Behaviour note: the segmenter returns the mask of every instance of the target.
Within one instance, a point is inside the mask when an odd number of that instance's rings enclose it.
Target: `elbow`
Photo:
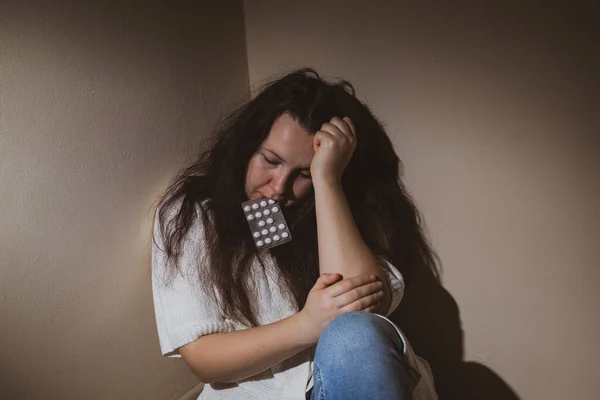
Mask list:
[[[194,374],[202,384],[208,385],[216,383],[234,383],[235,381],[223,376],[218,376],[215,374],[205,370],[190,366],[190,368]]]
[[[219,372],[216,368],[212,368],[204,363],[202,365],[192,362],[186,362],[186,363],[191,370],[201,383],[205,384],[224,383],[236,383],[238,380],[233,377],[223,373],[223,371]]]
[[[201,383],[205,384],[222,383],[233,383],[237,381],[231,374],[234,371],[230,371],[221,363],[218,353],[209,350],[215,346],[209,342],[207,343],[205,339],[213,335],[204,336],[193,342],[183,346],[178,349],[179,353],[184,361]]]
[[[186,364],[202,384],[210,384],[224,381],[215,373],[215,369],[210,367],[210,363],[209,363],[197,356],[192,345],[186,345],[179,349],[179,353]]]
[[[190,367],[191,370],[197,378],[202,384],[208,385],[212,384],[216,382],[216,380],[204,371],[200,370],[196,368]]]

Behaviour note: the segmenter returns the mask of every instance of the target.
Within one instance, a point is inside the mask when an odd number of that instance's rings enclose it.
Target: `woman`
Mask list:
[[[182,358],[205,385],[199,399],[437,399],[428,363],[416,356],[401,331],[386,318],[399,304],[406,283],[417,265],[433,265],[433,254],[421,231],[418,213],[400,180],[400,162],[381,124],[355,96],[352,86],[346,80],[332,85],[320,78],[314,70],[305,69],[292,72],[264,86],[258,94],[226,119],[201,157],[176,178],[159,204],[155,220],[153,252],[153,291],[159,336],[163,355]],[[263,198],[279,202],[294,240],[266,250],[256,247],[240,203]]]

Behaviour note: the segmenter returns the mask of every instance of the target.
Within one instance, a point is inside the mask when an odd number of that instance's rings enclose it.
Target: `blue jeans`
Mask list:
[[[403,350],[403,343],[393,325],[379,317],[367,312],[353,312],[339,316],[329,323],[322,333],[317,344],[314,362],[313,378],[314,386],[306,396],[312,400],[358,400],[369,399],[386,400],[390,399],[407,400],[411,398],[408,387],[408,372]]]

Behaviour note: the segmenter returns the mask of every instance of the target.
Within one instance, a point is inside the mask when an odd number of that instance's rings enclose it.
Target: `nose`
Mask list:
[[[288,182],[289,175],[283,172],[277,174],[273,176],[269,184],[269,188],[271,193],[268,194],[268,197],[272,199],[277,201],[281,201],[284,199]]]

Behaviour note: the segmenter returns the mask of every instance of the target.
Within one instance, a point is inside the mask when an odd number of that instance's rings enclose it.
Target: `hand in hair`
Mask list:
[[[324,273],[318,279],[308,295],[305,305],[298,315],[302,321],[300,325],[309,341],[316,343],[321,333],[328,323],[336,317],[349,312],[358,311],[373,312],[383,298],[383,284],[373,275],[361,275],[345,279],[338,273]]]
[[[313,146],[315,153],[311,163],[311,175],[313,179],[323,179],[333,183],[339,183],[344,170],[348,164],[356,148],[356,134],[354,126],[349,116],[342,119],[334,116],[330,121],[323,124],[320,129],[315,134],[313,140]]]

